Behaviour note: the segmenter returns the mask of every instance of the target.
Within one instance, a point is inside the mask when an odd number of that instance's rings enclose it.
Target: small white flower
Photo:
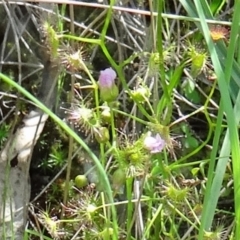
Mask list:
[[[163,151],[161,150],[163,150],[165,146],[165,142],[161,137],[159,134],[154,135],[156,136],[147,136],[144,140],[144,145],[145,149],[149,150],[152,153],[158,153]]]

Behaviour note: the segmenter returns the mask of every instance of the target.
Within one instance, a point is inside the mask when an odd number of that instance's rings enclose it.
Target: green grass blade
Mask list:
[[[235,32],[233,31],[231,32],[231,36],[227,58],[231,62],[226,62],[225,75],[223,70],[214,44],[211,39],[209,32],[208,26],[206,22],[206,18],[204,14],[204,10],[200,2],[195,0],[196,7],[200,20],[204,36],[206,40],[215,71],[218,78],[218,83],[220,91],[223,104],[223,108],[226,114],[228,126],[229,136],[231,145],[232,157],[234,173],[234,180],[238,175],[238,179],[240,175],[239,156],[240,158],[239,139],[235,117],[232,106],[229,92],[227,91],[228,87],[227,83],[230,79],[232,66],[233,62],[231,58],[234,52],[235,46],[234,42],[235,36],[234,37]],[[240,182],[235,180],[234,184],[235,202],[236,224],[236,239],[240,239],[240,227],[239,222],[240,212],[239,208],[236,203],[240,201],[240,193],[238,190],[240,187]],[[219,172],[217,172],[216,176],[219,176]],[[202,234],[201,232],[200,239],[201,239]],[[228,142],[226,148],[228,148]],[[223,149],[225,146],[223,144]],[[224,172],[221,173],[224,174]]]

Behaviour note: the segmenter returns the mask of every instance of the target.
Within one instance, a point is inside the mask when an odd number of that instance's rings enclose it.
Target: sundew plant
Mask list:
[[[43,2],[39,0],[34,3],[24,1],[8,3],[4,1],[0,4],[1,28],[0,95],[0,190],[1,222],[0,231],[1,239],[84,239],[145,240],[154,239],[191,240],[240,239],[240,170],[239,127],[240,113],[239,78],[240,74],[239,55],[239,42],[240,2],[219,0],[185,0],[147,0],[59,1]]]

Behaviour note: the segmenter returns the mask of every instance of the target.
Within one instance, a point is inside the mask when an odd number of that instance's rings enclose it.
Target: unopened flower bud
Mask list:
[[[87,177],[84,175],[77,175],[75,179],[75,185],[79,188],[85,187],[88,183]]]
[[[115,170],[112,176],[112,186],[114,190],[118,190],[120,189],[123,184],[124,186],[124,184],[126,180],[126,175],[125,171],[121,168],[117,168],[119,169]]]
[[[104,121],[102,122],[109,123],[111,122],[111,114],[110,109],[111,108],[108,107],[104,108],[104,109],[101,113],[101,119]]]
[[[115,71],[111,68],[108,68],[100,72],[99,81],[98,83],[100,92],[100,97],[103,101],[110,102],[114,101],[117,97],[119,93],[118,88],[115,83],[116,76],[117,76]]]
[[[96,129],[94,133],[96,140],[100,143],[104,143],[108,142],[110,138],[109,134],[109,130],[105,127],[100,127]]]
[[[100,235],[102,239],[109,239],[110,237],[111,236],[112,236],[114,232],[113,228],[105,228],[101,233],[100,231]]]
[[[140,86],[140,87],[136,89],[131,91],[131,96],[134,101],[137,102],[141,103],[145,101],[149,98],[151,94],[150,90],[146,87],[144,86]]]

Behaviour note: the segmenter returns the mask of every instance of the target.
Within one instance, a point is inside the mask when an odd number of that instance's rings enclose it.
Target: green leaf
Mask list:
[[[210,7],[211,11],[214,16],[220,12],[226,1],[224,0],[212,0],[209,7]]]

